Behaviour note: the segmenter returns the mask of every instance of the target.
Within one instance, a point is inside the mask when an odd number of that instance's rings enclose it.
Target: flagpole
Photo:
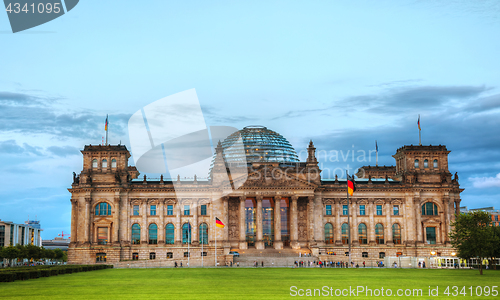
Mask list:
[[[201,252],[202,260],[202,268],[203,266],[203,245],[204,241],[203,236],[203,231],[204,231],[203,229],[201,233],[202,247],[202,254]]]
[[[191,235],[191,226],[189,222],[188,225],[188,263],[187,267],[189,267],[190,255],[190,251]]]
[[[376,140],[376,166],[378,166],[378,145]]]
[[[108,144],[108,116],[107,114],[106,123],[106,129],[105,127],[106,131],[106,141],[105,146],[109,145]]]
[[[217,250],[216,235],[217,226],[216,225],[214,229],[215,235],[214,233],[215,237],[215,267],[217,267]]]
[[[419,136],[419,145],[422,146],[421,139],[421,133],[420,118],[420,113],[419,116],[418,120]]]
[[[347,197],[348,215],[348,223],[347,221],[348,227],[348,248],[349,254],[348,263],[348,267],[351,267],[351,235],[350,218],[351,208],[350,210],[349,195],[349,185],[348,180],[349,182],[349,176],[346,169],[347,187]]]

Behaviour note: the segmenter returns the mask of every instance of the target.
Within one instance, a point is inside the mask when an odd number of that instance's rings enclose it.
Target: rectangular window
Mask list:
[[[96,260],[97,264],[99,262],[106,262],[106,253],[97,253],[96,256]]]
[[[348,205],[343,205],[343,215],[348,215]]]
[[[326,215],[332,215],[332,209],[331,205],[326,205]]]
[[[98,227],[97,237],[98,239],[98,244],[101,245],[106,245],[108,241],[108,228],[106,227]]]
[[[377,205],[376,208],[376,215],[382,215],[382,205]]]
[[[173,252],[167,252],[167,258],[173,258]]]
[[[359,208],[359,215],[365,215],[365,205],[360,205]]]
[[[380,259],[385,258],[385,252],[379,252],[379,258],[382,258]]]
[[[498,221],[498,215],[495,215],[495,221]]]
[[[394,205],[393,208],[393,215],[398,216],[399,214],[399,205]]]
[[[138,216],[139,214],[139,205],[134,205],[133,208],[133,214],[134,216]]]
[[[156,253],[152,252],[150,254],[150,258],[149,256],[150,260],[152,260],[156,259]]]
[[[150,214],[151,216],[155,216],[156,214],[156,205],[151,205],[150,208]]]
[[[368,256],[368,252],[362,252],[362,256],[363,258],[367,258]]]
[[[184,252],[184,257],[190,257],[189,252]]]
[[[139,254],[137,253],[133,253],[132,256],[132,260],[138,260],[139,256]]]
[[[201,215],[203,216],[207,215],[207,205],[201,205]]]
[[[173,205],[167,205],[167,215],[171,216],[172,214],[173,216]]]
[[[5,245],[5,227],[6,226],[2,225],[0,227],[0,247],[4,247]]]
[[[428,244],[436,244],[436,234],[435,227],[426,227],[426,239]]]
[[[184,208],[184,215],[190,215],[190,207],[189,205],[185,205]]]

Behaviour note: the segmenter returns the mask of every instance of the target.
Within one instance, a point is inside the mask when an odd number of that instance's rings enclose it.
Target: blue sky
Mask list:
[[[195,87],[207,125],[226,125],[241,128],[247,125],[263,125],[282,134],[300,153],[312,138],[319,151],[373,150],[376,139],[380,148],[379,164],[394,165],[392,156],[400,146],[418,143],[417,115],[421,115],[423,144],[444,144],[450,149],[449,168],[452,173],[458,172],[463,189],[462,204],[471,207],[500,206],[500,61],[497,56],[500,51],[500,3],[496,1],[334,1],[147,1],[81,1],[73,10],[49,23],[15,34],[11,32],[6,13],[0,13],[0,176],[0,219],[19,222],[38,217],[44,229],[43,238],[52,238],[62,231],[70,231],[70,188],[73,170],[78,173],[82,167],[81,149],[87,144],[101,144],[105,115],[110,114],[110,143],[129,145],[127,122],[131,115],[153,101]],[[345,168],[348,162],[335,162],[319,157],[324,169]],[[373,161],[349,163],[354,168],[367,164],[374,165]]]

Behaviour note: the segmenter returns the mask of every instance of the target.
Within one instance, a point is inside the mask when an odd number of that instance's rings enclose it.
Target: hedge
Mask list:
[[[15,273],[11,272],[3,272],[1,273],[0,274],[0,282],[11,282],[16,280],[17,279],[17,275]]]
[[[54,265],[52,266],[35,266],[31,267],[27,266],[10,268],[0,269],[0,282],[10,282],[16,280],[21,280],[36,279],[41,277],[58,276],[56,275],[70,274],[80,272],[85,272],[95,270],[101,270],[115,267],[112,265]]]

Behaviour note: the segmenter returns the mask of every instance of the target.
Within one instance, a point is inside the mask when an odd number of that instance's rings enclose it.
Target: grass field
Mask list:
[[[0,283],[0,299],[272,299],[295,298],[300,296],[291,297],[291,286],[296,286],[296,293],[302,288],[305,296],[307,289],[321,289],[326,285],[335,298],[335,289],[338,296],[344,288],[344,294],[348,293],[350,285],[355,291],[357,286],[362,286],[373,290],[372,298],[364,292],[339,297],[344,298],[367,299],[500,299],[500,295],[494,296],[484,297],[486,291],[484,287],[482,297],[475,296],[476,286],[500,286],[500,271],[486,271],[482,277],[477,270],[435,270],[413,269],[336,269],[302,268],[298,269],[284,268],[233,268],[205,269],[169,268],[167,269],[111,269],[62,275],[51,277],[5,283]],[[396,295],[398,289],[422,289],[422,296],[413,295],[405,297]],[[453,289],[449,290],[450,296],[443,294],[447,286],[459,286],[457,297],[452,296]],[[380,293],[383,286],[385,295],[391,289],[393,296],[375,296],[377,289]],[[433,290],[439,285],[438,296],[429,296],[429,285]],[[467,295],[459,294],[463,286]],[[471,297],[469,286],[473,286]],[[315,294],[319,298],[319,290]]]

